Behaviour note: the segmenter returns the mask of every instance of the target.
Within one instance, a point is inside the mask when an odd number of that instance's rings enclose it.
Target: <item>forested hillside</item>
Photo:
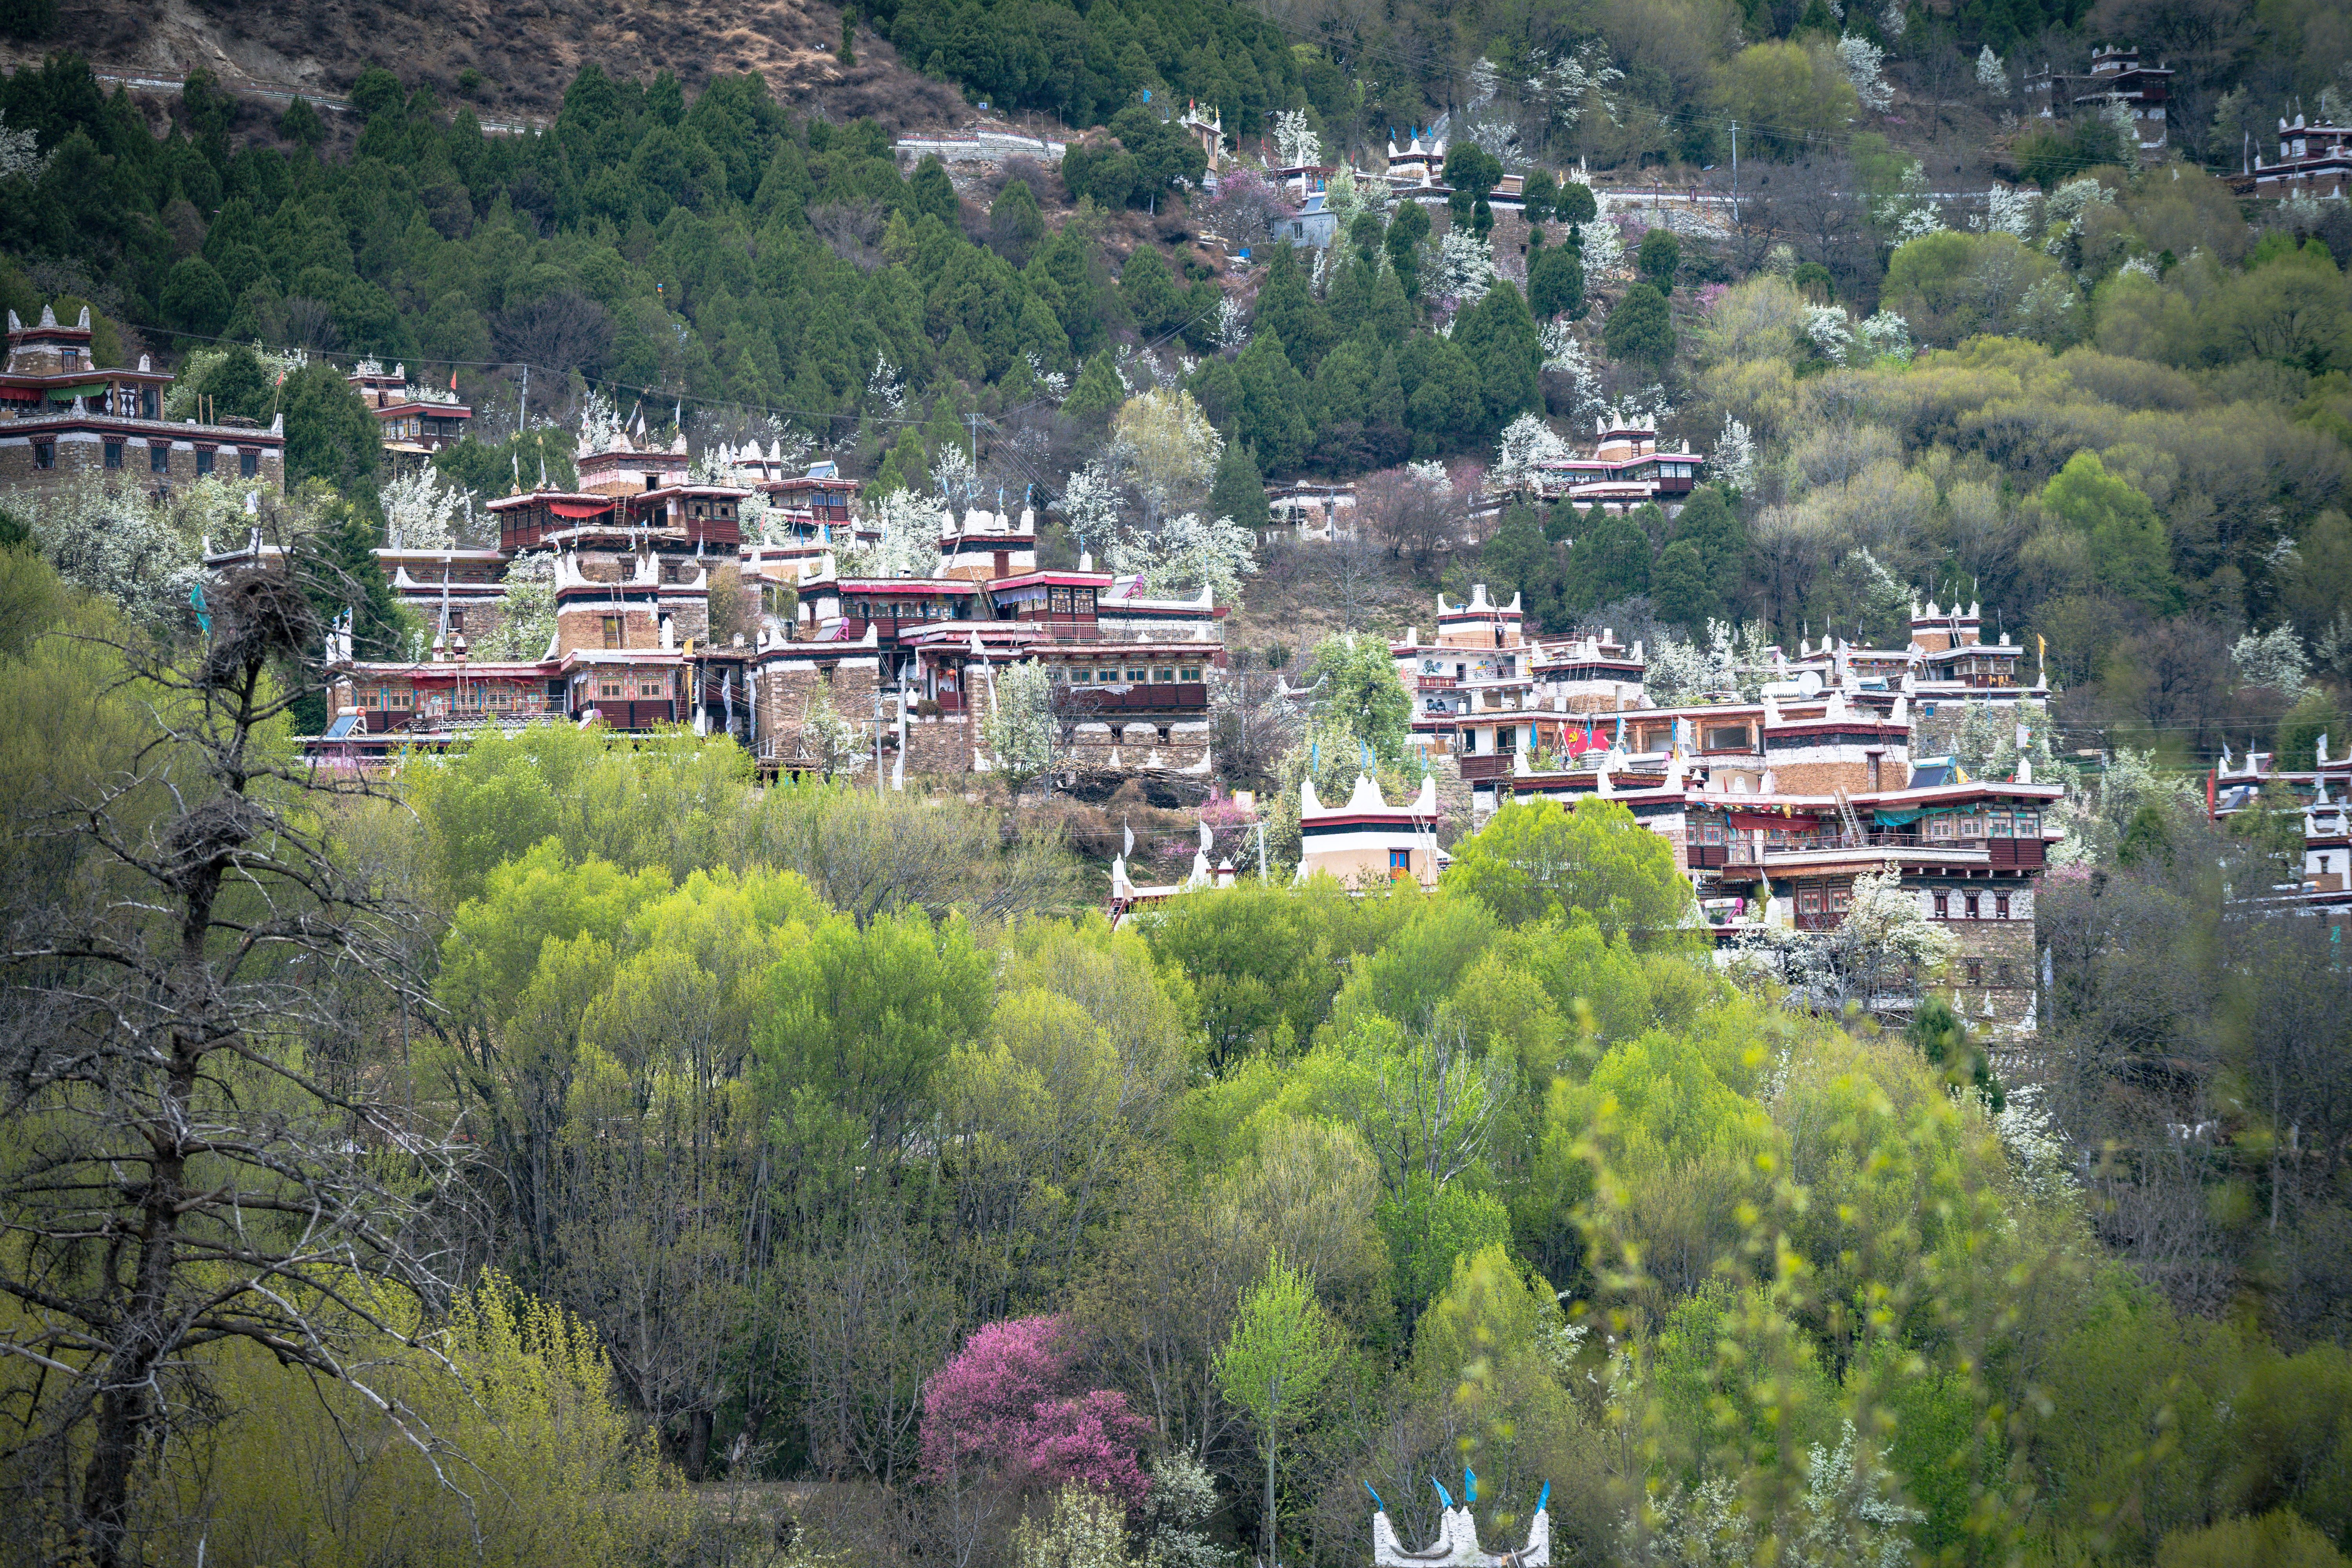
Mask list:
[[[2066,813],[2089,858],[2052,881],[2042,918],[2059,989],[2028,1078],[1932,998],[1907,1034],[1801,1010],[1761,973],[1710,963],[1670,847],[1615,802],[1511,806],[1460,844],[1442,889],[1356,899],[1333,884],[1200,891],[1113,932],[1043,821],[961,799],[751,783],[732,744],[543,728],[408,767],[365,794],[283,762],[283,705],[319,639],[299,581],[264,572],[215,582],[204,642],[140,632],[16,542],[0,547],[0,886],[9,915],[0,1135],[0,1480],[9,1552],[21,1562],[839,1563],[1362,1563],[1372,1487],[1410,1542],[1438,1531],[1430,1482],[1473,1470],[1483,1540],[1516,1545],[1546,1500],[1555,1563],[2334,1563],[2351,1536],[2344,1310],[2345,976],[2318,922],[2223,921],[2220,881],[2264,875],[2269,846],[2219,835],[2160,777],[2121,768]]]

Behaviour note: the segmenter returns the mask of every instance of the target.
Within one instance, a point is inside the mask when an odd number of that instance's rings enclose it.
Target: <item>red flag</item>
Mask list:
[[[457,388],[457,370],[453,367],[450,377],[449,389],[453,394]]]

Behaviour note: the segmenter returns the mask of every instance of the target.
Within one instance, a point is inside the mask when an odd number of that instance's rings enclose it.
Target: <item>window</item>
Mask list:
[[[1981,985],[1983,979],[1983,966],[1981,961],[1970,960],[1966,963],[1966,972],[1968,983],[1971,985]]]
[[[618,671],[604,671],[599,673],[598,694],[601,698],[619,699],[623,694],[623,673]]]
[[[1720,846],[1724,841],[1724,826],[1719,822],[1709,821],[1702,826],[1702,843],[1710,846]]]
[[[639,675],[636,695],[643,699],[660,699],[669,696],[669,683],[666,674],[646,673]]]
[[[1073,613],[1073,603],[1071,592],[1067,587],[1054,587],[1050,593],[1049,609],[1052,614],[1066,615]]]
[[[1067,672],[1070,684],[1091,684],[1093,676],[1093,670],[1087,668],[1076,668]]]
[[[465,628],[465,610],[454,607],[447,612],[448,630],[451,635],[463,635]]]
[[[607,648],[620,648],[623,645],[623,618],[618,616],[606,616],[602,617],[603,646]],[[619,695],[616,689],[606,695]]]
[[[215,452],[211,449],[198,448],[195,454],[196,473],[200,478],[213,473],[215,463]]]
[[[1392,873],[1410,871],[1410,849],[1391,849],[1389,853],[1389,865]]]
[[[1175,668],[1168,667],[1154,668],[1152,679],[1157,683],[1165,684],[1173,684],[1176,678]]]
[[[1141,668],[1129,668],[1125,672],[1125,679],[1129,683],[1142,684],[1149,682],[1149,670]]]
[[[1948,841],[1953,837],[1953,820],[1948,816],[1939,815],[1929,817],[1927,822],[1927,837],[1930,840]]]
[[[171,454],[168,445],[157,443],[150,445],[151,471],[161,474],[169,472]]]
[[[2015,836],[2021,838],[2038,838],[2041,832],[2038,813],[2021,810],[2015,814]]]
[[[63,368],[68,371],[73,371],[79,368],[80,351],[74,348],[67,348],[62,351],[62,359]]]
[[[1809,887],[1801,889],[1799,895],[1799,909],[1801,913],[1817,915],[1822,911],[1822,889]]]
[[[1179,673],[1181,680],[1190,683],[1197,683],[1202,680],[1202,671],[1200,667],[1181,668]]]
[[[35,465],[37,469],[52,469],[55,466],[55,442],[37,442],[33,444],[33,453]]]
[[[1704,750],[1747,750],[1749,744],[1749,731],[1747,725],[1711,728],[1705,731]]]
[[[1167,725],[1157,726],[1157,734],[1160,744],[1167,744],[1171,742],[1171,727]]]
[[[2007,812],[1995,812],[1990,815],[1990,836],[1998,838],[2008,838],[2011,835],[2011,817]]]
[[[1120,678],[1120,671],[1115,668],[1108,668],[1096,671],[1097,683],[1113,684],[1118,683]]]
[[[124,443],[117,439],[104,442],[103,467],[108,469],[119,469],[122,468]]]
[[[1995,919],[2005,921],[2011,919],[2011,910],[2010,896],[2005,893],[1995,895]]]
[[[1973,921],[1980,918],[1979,895],[1974,892],[1964,894],[1964,915],[1966,919]]]
[[[1948,920],[1949,916],[1949,896],[1948,892],[1938,891],[1933,894],[1933,917],[1937,920]]]
[[[239,474],[241,478],[250,479],[257,477],[258,459],[259,452],[252,450],[241,450],[239,456]]]

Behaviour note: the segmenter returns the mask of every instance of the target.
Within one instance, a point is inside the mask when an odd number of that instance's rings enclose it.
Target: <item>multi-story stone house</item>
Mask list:
[[[242,418],[171,421],[163,415],[165,394],[173,379],[142,354],[136,368],[98,366],[92,353],[93,331],[86,307],[73,325],[63,325],[48,306],[29,328],[11,310],[7,317],[7,358],[0,375],[0,504],[60,494],[86,473],[162,497],[205,476],[274,496],[283,492],[284,441],[282,415],[267,428]]]

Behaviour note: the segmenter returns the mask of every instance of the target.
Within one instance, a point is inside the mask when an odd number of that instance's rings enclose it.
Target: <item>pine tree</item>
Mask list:
[[[1219,461],[1209,500],[1212,517],[1229,518],[1241,526],[1255,529],[1266,527],[1272,522],[1265,494],[1263,479],[1253,449],[1244,441],[1228,440]]]
[[[1746,534],[1719,488],[1705,484],[1693,492],[1675,520],[1674,540],[1690,542],[1697,552],[1706,576],[1713,583],[1736,582],[1744,571],[1747,545]]]
[[[1657,289],[1645,281],[1633,284],[1611,313],[1603,330],[1603,343],[1612,358],[1629,362],[1660,374],[1675,353],[1676,334],[1666,301]]]
[[[1065,414],[1080,419],[1106,417],[1126,401],[1126,392],[1112,365],[1108,353],[1097,353],[1087,363],[1062,409]]]
[[[1295,468],[1304,458],[1313,433],[1307,419],[1307,384],[1286,353],[1281,337],[1271,330],[1259,331],[1234,362],[1241,405],[1236,435],[1253,447],[1269,468],[1279,473]]]
[[[1119,292],[1139,334],[1148,342],[1158,339],[1182,322],[1184,300],[1158,248],[1147,245],[1138,246],[1120,272]]]
[[[1400,374],[1397,355],[1392,349],[1383,353],[1368,406],[1366,421],[1366,441],[1377,461],[1391,465],[1402,459],[1410,447],[1407,428],[1408,406]]]
[[[1318,363],[1332,337],[1328,315],[1311,291],[1307,270],[1297,251],[1287,245],[1277,246],[1258,295],[1252,319],[1253,334],[1275,333],[1294,364],[1309,374]]]
[[[1723,606],[1697,548],[1688,539],[1676,539],[1661,552],[1652,577],[1652,592],[1660,618],[1695,635],[1703,629],[1708,619],[1720,616]]]
[[[911,204],[918,213],[936,216],[953,233],[960,226],[961,208],[959,200],[944,167],[935,154],[928,154],[908,184]]]
[[[1546,248],[1535,259],[1529,268],[1528,301],[1534,315],[1541,321],[1564,316],[1575,321],[1585,314],[1585,279],[1581,258],[1578,250],[1566,246]]]
[[[1455,328],[1454,340],[1469,361],[1477,382],[1485,416],[1485,436],[1490,436],[1518,413],[1544,406],[1539,379],[1542,353],[1539,334],[1516,287],[1507,279],[1498,281],[1480,300],[1463,314]]]

